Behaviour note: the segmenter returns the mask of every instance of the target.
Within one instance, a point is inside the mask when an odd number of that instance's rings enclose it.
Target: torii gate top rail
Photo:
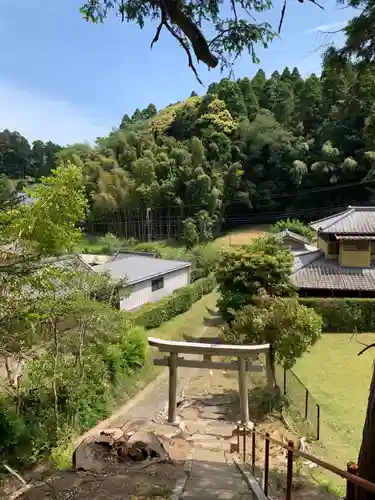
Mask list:
[[[157,347],[160,352],[173,352],[195,354],[206,354],[214,356],[250,357],[262,353],[267,353],[271,344],[251,345],[212,344],[193,342],[168,341],[151,337],[148,337],[148,341],[149,345]]]
[[[148,341],[149,345],[157,347],[160,352],[165,353],[169,353],[169,357],[160,358],[154,359],[154,364],[160,366],[169,366],[169,398],[168,421],[173,424],[177,419],[177,368],[182,367],[235,370],[238,371],[239,379],[239,389],[241,412],[241,419],[242,423],[247,424],[249,420],[248,395],[247,389],[246,376],[246,371],[263,371],[264,368],[262,364],[252,364],[250,358],[262,353],[268,355],[270,344],[254,345],[241,345],[213,344],[193,342],[168,341],[155,338],[149,336]],[[211,356],[236,357],[237,361],[213,361]],[[186,359],[178,355],[183,354],[203,355],[203,359]]]

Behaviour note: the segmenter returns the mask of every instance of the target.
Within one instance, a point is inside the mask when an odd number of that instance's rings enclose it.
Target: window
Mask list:
[[[155,279],[151,281],[151,285],[152,291],[156,291],[163,288],[164,286],[164,281],[163,277],[162,277]]]

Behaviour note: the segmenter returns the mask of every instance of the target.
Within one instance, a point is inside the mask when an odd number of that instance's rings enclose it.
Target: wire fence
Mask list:
[[[299,415],[302,419],[308,430],[316,440],[320,440],[320,406],[312,396],[308,389],[292,370],[287,370],[280,366],[278,366],[276,372],[277,382],[284,394],[292,405],[297,411]]]

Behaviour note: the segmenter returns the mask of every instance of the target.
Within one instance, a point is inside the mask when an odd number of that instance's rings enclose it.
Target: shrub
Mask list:
[[[321,316],[311,309],[301,304],[297,298],[278,298],[264,297],[255,305],[251,304],[246,306],[236,314],[231,324],[226,326],[223,333],[225,340],[237,344],[255,344],[270,343],[273,355],[267,355],[276,385],[275,362],[289,369],[311,346],[315,344],[321,335],[323,322]]]
[[[221,263],[216,272],[220,297],[217,304],[224,319],[229,322],[234,318],[234,312],[251,303],[256,297],[265,293],[272,297],[293,295],[295,290],[290,280],[293,258],[292,254],[282,246],[281,242],[274,235],[264,235],[251,241],[250,245],[237,247],[222,253]]]
[[[199,236],[194,219],[188,218],[183,221],[183,233],[181,239],[181,240],[185,245],[187,248],[191,248],[198,243],[199,240]]]
[[[304,305],[312,308],[323,317],[324,324],[323,331],[330,332],[371,332],[375,330],[375,299],[367,298],[300,298],[300,302]]]
[[[108,233],[104,236],[99,238],[98,240],[98,244],[101,248],[101,252],[106,254],[107,253],[111,254],[116,252],[121,246],[121,241],[118,237],[111,233]]]
[[[128,387],[134,373],[139,371],[144,365],[147,355],[148,345],[144,329],[137,326],[122,329],[97,344],[93,343],[86,348],[84,356],[84,370],[69,356],[60,356],[56,373],[57,415],[55,409],[53,387],[51,381],[51,376],[54,360],[48,353],[44,353],[27,365],[19,395],[10,395],[0,397],[0,430],[2,439],[0,445],[0,464],[5,461],[9,464],[20,467],[28,466],[36,462],[47,453],[51,453],[52,461],[59,466],[68,465],[70,451],[66,451],[69,438],[87,430],[110,413],[118,400],[119,395],[123,396],[124,389]]]
[[[310,242],[314,234],[313,230],[308,226],[301,221],[297,219],[290,219],[288,218],[280,220],[270,227],[271,232],[278,233],[287,229],[306,238],[307,238]]]
[[[4,395],[2,395],[0,401],[0,432],[1,436],[0,453],[0,464],[1,466],[6,462],[11,465],[18,463],[11,458],[23,457],[28,450],[30,439],[28,431],[25,424],[20,416],[18,416],[12,404],[11,398]],[[25,460],[21,460],[22,465],[25,464]]]
[[[141,327],[135,326],[121,336],[116,343],[109,345],[104,356],[104,362],[112,382],[117,382],[124,375],[129,375],[138,370],[143,366],[147,356],[148,345],[146,341],[145,330]]]
[[[193,303],[200,299],[204,295],[209,293],[216,287],[216,280],[214,274],[210,275],[182,288],[179,289],[169,296],[164,298],[157,302],[153,303],[148,303],[143,306],[137,311],[132,314],[133,318],[133,323],[141,326],[147,329],[156,328],[165,322],[178,315],[189,310]]]

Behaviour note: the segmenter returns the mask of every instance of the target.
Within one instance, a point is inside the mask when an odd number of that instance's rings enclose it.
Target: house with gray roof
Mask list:
[[[92,269],[98,273],[108,273],[113,280],[123,284],[120,291],[120,309],[129,310],[133,310],[148,302],[154,302],[159,300],[165,296],[169,295],[175,290],[189,284],[190,282],[191,262],[172,260],[167,260],[147,255],[137,255],[133,253],[121,253],[106,263],[93,266]]]
[[[352,296],[375,297],[375,206],[353,207],[349,206],[346,211],[312,222],[309,226],[316,231],[317,241],[317,248],[302,255],[295,256],[295,261],[291,278],[294,284],[298,287],[300,295],[325,296]]]

